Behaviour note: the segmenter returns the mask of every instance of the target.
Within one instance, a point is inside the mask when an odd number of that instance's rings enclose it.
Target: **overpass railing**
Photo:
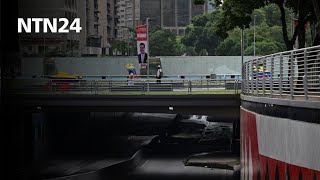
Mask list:
[[[241,80],[241,74],[173,74],[171,75],[164,75],[162,79],[165,80],[173,80],[182,79],[199,80],[214,79],[221,80],[225,80],[234,79]],[[128,77],[128,75],[79,75],[77,76],[81,76],[82,79],[97,80],[101,79],[118,80],[126,80]],[[135,76],[141,79],[148,79],[148,76],[146,75],[137,75]],[[40,75],[39,78],[48,78],[51,76],[49,75]],[[156,75],[150,75],[150,78],[154,77]],[[36,75],[32,75],[36,78],[38,77]]]
[[[320,45],[312,47],[283,52],[261,57],[258,57],[250,61],[244,62],[242,73],[242,94],[246,95],[266,97],[271,97],[291,99],[320,100]]]
[[[140,78],[136,79],[116,80],[112,79],[54,79],[41,78],[31,79],[22,78],[18,79],[5,79],[7,86],[5,89],[9,94],[58,94],[62,93],[67,94],[92,94],[96,95],[111,94],[163,94],[206,94],[210,93],[229,94],[236,94],[240,93],[241,85],[241,80],[235,79],[226,79],[222,80],[212,79],[201,80],[183,79],[161,79],[161,83],[156,79],[144,79]]]

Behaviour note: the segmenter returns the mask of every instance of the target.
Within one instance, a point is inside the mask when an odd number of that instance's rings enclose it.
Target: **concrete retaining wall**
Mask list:
[[[173,75],[196,74],[241,74],[241,56],[182,56],[176,57],[172,56],[160,57],[163,70],[165,75]],[[57,71],[62,71],[71,74],[94,75],[127,75],[126,64],[132,63],[138,69],[138,62],[136,57],[105,57],[101,58],[85,57],[78,58],[68,57],[64,58],[53,58],[55,59]],[[22,72],[23,76],[30,77],[33,75],[43,75],[43,58],[22,58]],[[251,55],[244,58],[245,61],[252,59]]]

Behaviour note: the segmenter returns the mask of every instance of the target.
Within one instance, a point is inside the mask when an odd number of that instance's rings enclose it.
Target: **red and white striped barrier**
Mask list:
[[[240,122],[241,134],[241,180],[254,180],[258,179],[265,180],[268,176],[270,180],[274,180],[277,176],[281,180],[285,180],[287,176],[292,180],[299,180],[300,177],[303,180],[320,180],[320,124],[311,123],[293,120],[291,119],[261,115],[245,109],[241,107],[241,118]]]

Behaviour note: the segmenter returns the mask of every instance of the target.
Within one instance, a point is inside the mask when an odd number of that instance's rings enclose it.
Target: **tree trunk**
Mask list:
[[[305,34],[306,34],[305,31],[304,22],[304,18],[299,16],[297,30],[298,30],[297,34],[298,32],[298,49],[306,47],[305,46],[305,41],[306,43]]]
[[[280,3],[275,3],[277,4],[279,8],[281,13],[281,17],[282,29],[283,37],[287,50],[291,50],[293,49],[294,39],[295,41],[297,34],[295,29],[295,31],[294,36],[293,34],[292,40],[289,40],[287,29],[286,19],[285,14],[285,10],[283,5],[284,5],[283,3],[279,2]]]
[[[316,30],[317,32],[315,34],[315,38],[313,44],[314,45],[320,45],[320,4],[319,0],[312,0],[313,5],[314,9],[314,12],[316,16],[317,21],[316,24]]]

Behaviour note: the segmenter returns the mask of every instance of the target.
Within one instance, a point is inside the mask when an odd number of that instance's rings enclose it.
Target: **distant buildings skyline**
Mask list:
[[[70,23],[76,18],[80,18],[80,22],[82,29],[80,33],[72,31],[63,34],[55,33],[41,33],[21,34],[20,38],[21,48],[24,55],[29,56],[49,56],[53,55],[78,56],[94,56],[109,55],[112,49],[111,45],[114,40],[127,41],[134,38],[130,32],[135,31],[135,26],[144,24],[147,17],[150,18],[150,26],[157,26],[162,28],[171,30],[175,34],[181,36],[185,34],[185,28],[191,21],[192,17],[208,11],[209,7],[209,3],[204,5],[194,5],[192,0],[57,0],[53,1],[33,0],[19,0],[19,17],[33,17],[60,18],[64,17],[68,19]]]
[[[190,24],[191,20],[194,16],[202,14],[208,11],[208,7],[206,3],[203,5],[194,5],[192,0],[140,0],[141,2],[140,11],[141,15],[140,16],[142,21],[149,17],[150,18],[150,25],[154,26],[158,26],[164,29],[168,29],[172,32],[177,35],[184,35],[185,33],[186,26]]]

